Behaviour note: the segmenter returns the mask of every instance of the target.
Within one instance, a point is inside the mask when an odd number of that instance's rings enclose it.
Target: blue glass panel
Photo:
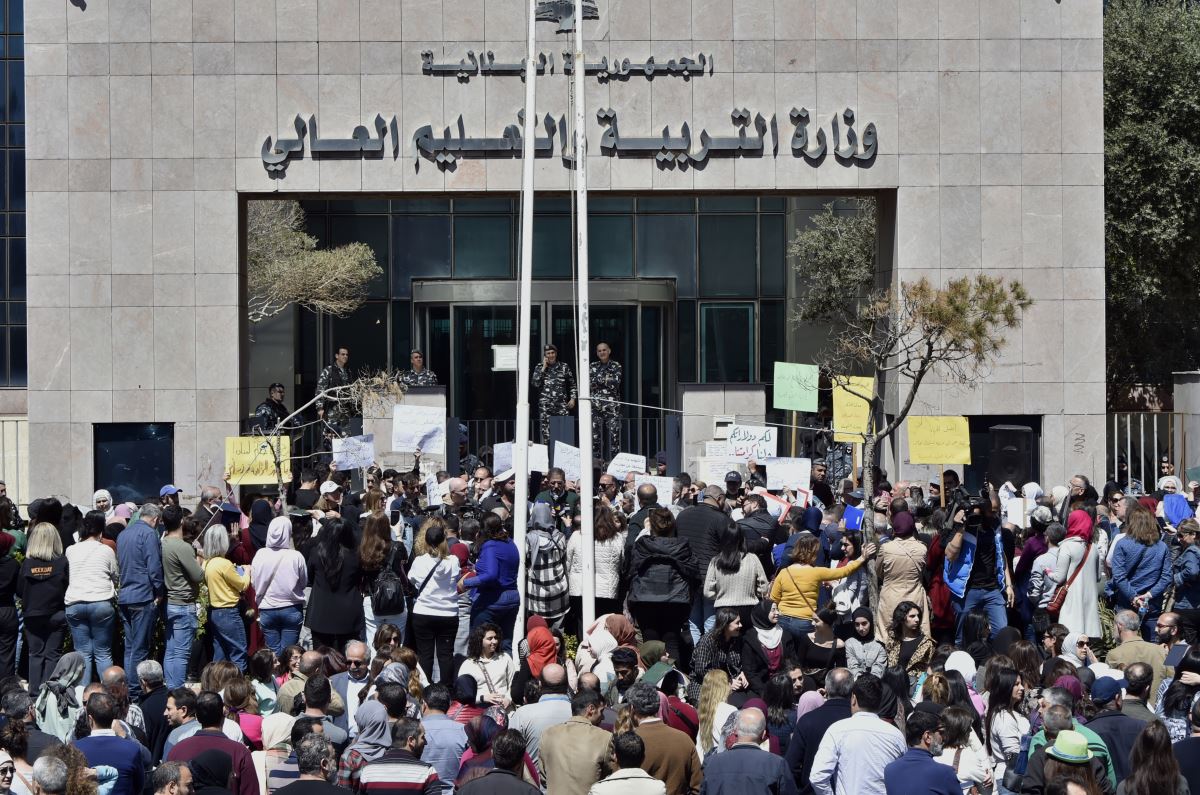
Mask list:
[[[457,216],[454,220],[454,279],[481,278],[504,279],[513,278],[512,255],[513,220],[511,216]]]
[[[8,145],[11,147],[25,147],[25,128],[24,124],[8,124]]]
[[[10,33],[23,33],[24,29],[23,24],[23,3],[19,0],[8,0],[7,6],[8,14],[6,30]]]
[[[756,275],[756,257],[757,220],[754,216],[714,215],[701,215],[699,225],[699,240],[700,294],[704,297],[753,297],[757,294]]]
[[[571,217],[563,215],[536,215],[534,224],[533,257],[533,278],[555,278],[566,279],[571,277],[574,246],[571,231]]]
[[[638,277],[675,278],[678,297],[696,297],[696,219],[694,215],[638,215],[636,219],[636,253],[637,273]]]
[[[9,303],[9,316],[8,320],[9,324],[22,325],[26,324],[26,303],[22,301],[13,301]]]
[[[678,348],[677,371],[679,381],[683,383],[693,383],[697,381],[697,351],[698,347],[696,323],[696,302],[692,300],[677,301],[677,336]]]
[[[612,196],[589,194],[589,213],[596,212],[632,212],[634,209],[634,197]]]
[[[717,304],[701,304],[701,341],[702,381],[708,383],[747,383],[751,381],[754,358],[754,305],[746,303]]]
[[[394,199],[392,203],[393,211],[408,213],[445,213],[450,211],[450,201],[446,199]]]
[[[780,297],[786,294],[786,271],[787,265],[785,232],[785,217],[781,215],[760,215],[759,219],[760,227],[760,291],[763,296]]]
[[[21,236],[25,236],[25,214],[21,213],[13,213],[8,215],[10,222],[9,226],[10,230],[9,234]]]
[[[398,298],[411,298],[411,281],[416,278],[451,278],[451,220],[449,216],[426,216],[398,215],[392,217],[393,241],[391,270],[392,296]]]
[[[27,330],[23,327],[14,327],[10,329],[10,372],[9,385],[13,387],[27,387]]]
[[[783,301],[762,301],[759,305],[760,344],[759,381],[770,384],[773,379],[774,361],[786,361],[786,309]],[[772,405],[770,399],[767,405]]]
[[[691,197],[657,196],[655,197],[640,197],[637,201],[638,212],[695,212],[695,199]]]
[[[735,212],[756,212],[756,198],[752,196],[702,196],[699,201],[700,211]]]
[[[11,58],[23,58],[24,53],[23,48],[23,36],[7,36],[7,55]]]
[[[23,150],[8,151],[8,209],[24,212],[25,208],[25,156]]]
[[[463,199],[455,199],[453,203],[453,209],[455,213],[495,213],[500,212],[513,213],[513,201],[506,198],[465,198]]]
[[[592,278],[629,278],[633,276],[634,249],[633,221],[630,215],[603,215],[593,216],[589,214],[589,268]]]
[[[7,81],[8,113],[7,120],[13,122],[24,122],[25,97],[24,76],[24,63],[19,61],[8,61],[7,66]]]
[[[24,239],[9,239],[8,284],[7,294],[9,299],[22,301],[26,299],[26,284],[25,243]]]
[[[384,215],[330,216],[331,245],[338,246],[353,242],[361,242],[367,244],[375,254],[376,261],[383,273],[370,283],[367,294],[372,298],[386,298],[388,294],[388,283],[387,264],[389,260],[389,228],[388,217]]]
[[[764,212],[782,212],[786,211],[786,199],[783,197],[760,197],[760,210]]]

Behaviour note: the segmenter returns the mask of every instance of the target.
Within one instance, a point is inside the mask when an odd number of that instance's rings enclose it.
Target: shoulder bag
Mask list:
[[[1086,544],[1084,554],[1076,569],[1064,585],[1058,586],[1046,608],[1047,613],[1051,616],[1056,617],[1058,616],[1065,602],[1070,587],[1082,570],[1088,559],[1092,545],[1090,541]]]
[[[376,616],[387,615],[395,615],[406,612],[407,606],[403,582],[394,570],[395,542],[393,542],[386,560],[383,566],[376,577],[370,592],[373,612]]]
[[[405,640],[410,644],[414,642],[415,634],[413,626],[413,620],[416,601],[430,580],[436,572],[441,561],[435,561],[433,566],[413,595],[408,603],[407,616],[405,631]]]

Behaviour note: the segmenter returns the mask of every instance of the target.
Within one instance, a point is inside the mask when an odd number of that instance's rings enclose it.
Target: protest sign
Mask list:
[[[225,452],[225,465],[231,485],[274,485],[278,483],[279,476],[275,468],[275,454],[272,449],[273,444],[278,443],[282,470],[282,477],[285,483],[291,480],[290,451],[290,440],[288,436],[270,437],[257,436],[245,437],[226,437]]]
[[[729,460],[743,462],[753,461],[762,462],[767,458],[775,457],[777,450],[777,428],[765,426],[734,425],[730,427],[728,441],[729,448],[728,453]]]
[[[811,481],[811,458],[785,458],[768,458],[761,462],[766,468],[767,476],[767,489],[774,491],[785,489],[809,488]]]
[[[549,458],[549,451],[547,445],[531,443],[529,447],[528,462],[530,472],[540,472],[544,474],[550,469]]]
[[[394,451],[409,452],[419,450],[423,453],[440,456],[446,455],[446,416],[443,408],[400,404],[394,407],[392,437],[392,447]]]
[[[503,442],[493,445],[493,453],[494,473],[497,474],[513,468],[513,456],[514,442]]]
[[[818,397],[819,369],[814,365],[774,362],[773,408],[809,412],[816,412],[818,407]]]
[[[493,453],[494,473],[498,474],[506,470],[515,468],[514,442],[503,442],[493,445]],[[548,446],[530,443],[528,447],[528,454],[527,465],[529,470],[544,473],[550,468]]]
[[[627,453],[618,453],[610,462],[606,472],[616,478],[622,481],[630,471],[636,474],[645,474],[647,467],[647,460],[645,456]]]
[[[721,459],[726,459],[729,454],[729,445],[727,441],[705,441],[705,457]]]
[[[556,439],[554,446],[553,465],[564,470],[565,477],[569,481],[578,481],[580,477],[580,452],[579,448],[568,445]]]
[[[870,377],[850,377],[843,382],[835,381],[832,393],[834,420],[834,442],[863,442],[863,436],[868,432],[870,414],[870,403],[859,396],[860,394],[870,398],[874,391],[874,379]]]
[[[333,439],[332,444],[333,463],[338,470],[345,471],[370,467],[374,462],[375,455],[374,442],[374,434]]]
[[[909,457],[910,463],[942,465],[949,464],[971,464],[970,442],[967,419],[962,416],[910,416],[907,422]]]
[[[726,474],[731,471],[738,471],[745,479],[746,473],[746,467],[742,464],[722,458],[698,457],[695,461],[696,479],[704,482],[708,485],[724,485],[724,479]]]
[[[657,492],[657,504],[663,507],[669,507],[671,502],[673,487],[673,479],[669,477],[662,477],[646,475],[641,475],[635,478],[635,486],[639,487],[644,484],[648,484],[654,486]]]

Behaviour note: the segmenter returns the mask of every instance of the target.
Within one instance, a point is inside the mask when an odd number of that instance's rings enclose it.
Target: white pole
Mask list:
[[[578,378],[580,463],[579,494],[580,498],[582,545],[582,628],[586,629],[595,620],[594,537],[592,410],[590,386],[589,294],[587,159],[585,123],[587,106],[585,91],[585,59],[583,39],[584,10],[582,0],[575,0],[575,54],[574,58],[576,207],[578,282],[578,308],[577,331],[579,374]]]
[[[519,561],[517,585],[521,607],[525,602],[525,531],[528,518],[529,487],[530,385],[531,324],[533,220],[534,202],[534,166],[536,123],[535,109],[536,95],[536,0],[529,0],[527,12],[528,34],[525,74],[525,106],[522,159],[522,194],[520,282],[518,305],[518,353],[516,423],[513,458],[516,481],[514,498],[513,539],[518,549]],[[514,654],[518,643],[524,636],[524,624],[519,610],[512,639]]]

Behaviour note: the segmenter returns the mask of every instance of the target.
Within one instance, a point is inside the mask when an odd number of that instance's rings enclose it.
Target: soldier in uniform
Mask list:
[[[590,381],[593,404],[592,426],[593,444],[593,452],[596,457],[607,460],[620,451],[620,427],[622,387],[623,374],[621,365],[612,359],[611,347],[605,342],[600,342],[596,349],[597,360],[590,363]],[[607,450],[602,445],[602,441],[607,438]]]
[[[411,369],[400,374],[400,381],[408,387],[438,386],[438,381],[436,374],[425,367],[423,353],[419,350],[413,350],[410,355]]]
[[[290,413],[283,401],[285,389],[284,384],[276,382],[270,385],[267,398],[255,408],[254,427],[263,434],[271,433]],[[284,430],[295,426],[296,423],[294,419]]]
[[[347,430],[346,425],[355,412],[353,401],[348,394],[336,396],[323,396],[316,401],[318,416],[326,421],[344,436]],[[324,368],[318,377],[317,388],[318,393],[337,387],[347,386],[352,382],[346,367],[349,358],[348,347],[337,347],[334,362]]]
[[[545,347],[543,361],[536,367],[532,376],[532,385],[540,391],[538,402],[539,412],[540,442],[548,445],[550,437],[549,428],[551,416],[565,416],[575,407],[577,394],[574,373],[566,364],[558,360],[558,350],[555,345],[549,344]]]

